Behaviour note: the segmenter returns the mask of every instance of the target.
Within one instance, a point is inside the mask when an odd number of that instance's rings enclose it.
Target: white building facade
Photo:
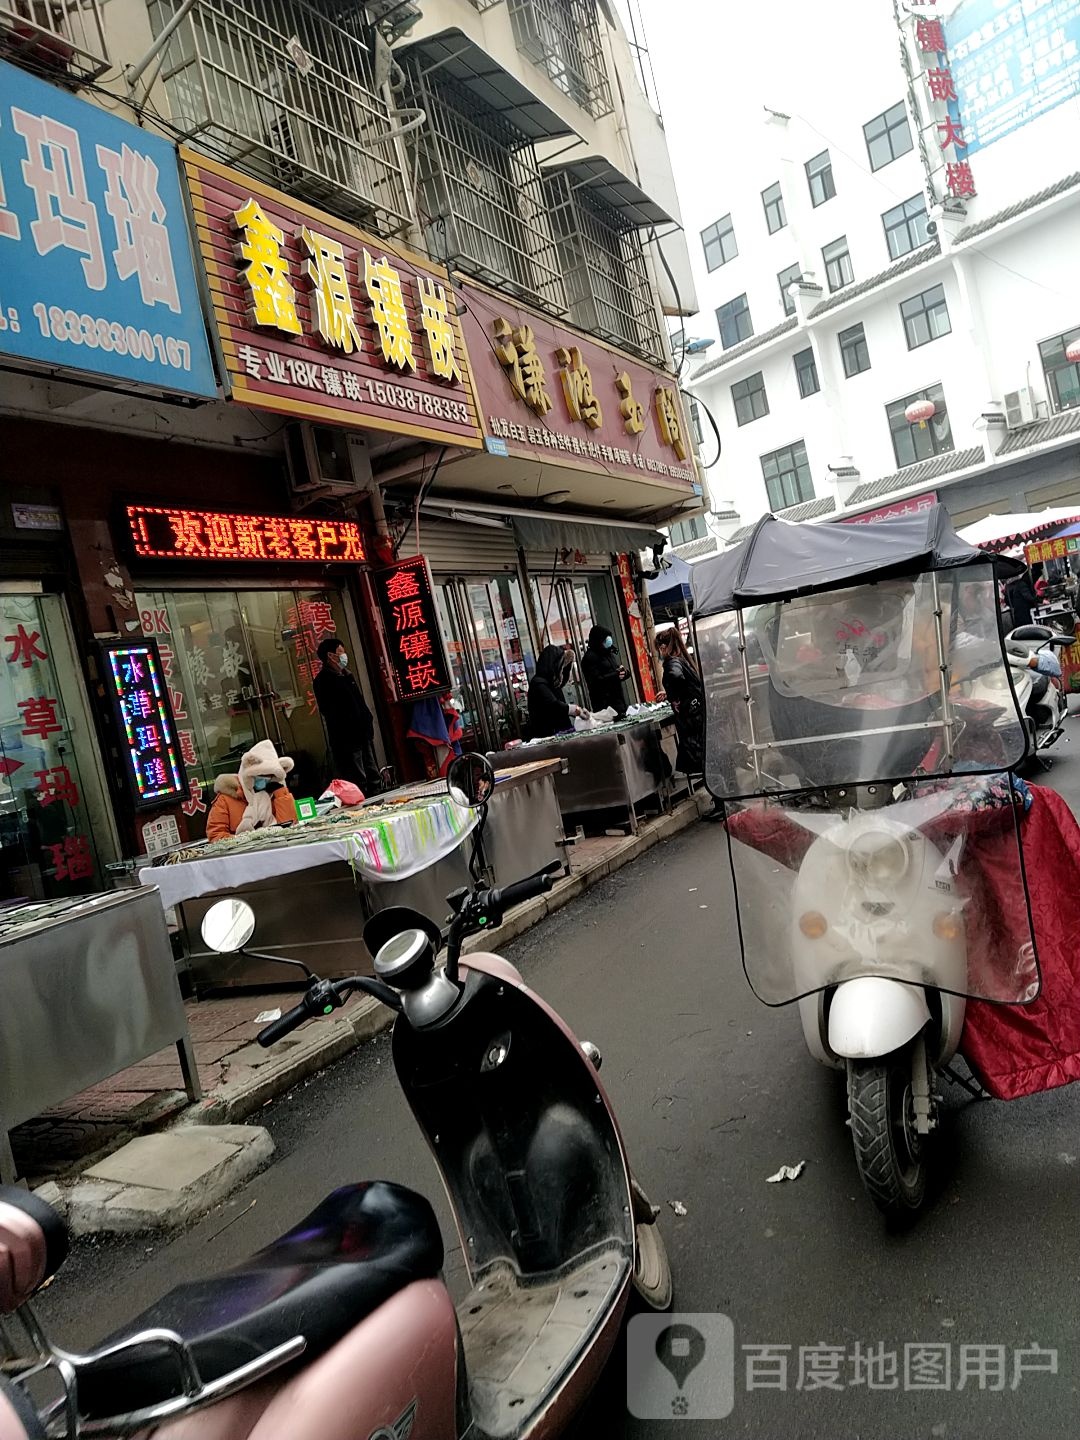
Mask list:
[[[722,454],[711,474],[711,493],[731,502],[721,526],[730,540],[768,510],[796,519],[866,519],[940,498],[961,525],[991,512],[1080,503],[1080,363],[1080,286],[1080,0],[967,0],[963,5],[923,5],[901,15],[885,0],[864,5],[854,64],[805,34],[807,76],[819,83],[751,124],[737,164],[686,195],[687,227],[701,232],[693,256],[702,310],[686,332],[716,341],[689,373],[688,388],[709,409],[721,434]]]

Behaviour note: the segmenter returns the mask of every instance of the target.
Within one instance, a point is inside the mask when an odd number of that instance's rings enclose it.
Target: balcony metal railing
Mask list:
[[[614,108],[601,41],[595,0],[509,0],[510,17],[518,50],[546,72],[552,83],[595,118],[610,114]]]
[[[167,44],[162,70],[173,123],[204,151],[298,197],[391,234],[404,228],[409,219],[408,187],[391,135],[396,125],[373,81],[371,53],[358,34],[333,22],[306,0],[201,0],[180,24]],[[182,0],[148,0],[152,26],[158,35],[179,10]]]
[[[575,186],[567,172],[546,177],[545,192],[566,292],[569,318],[586,330],[619,347],[628,349],[650,360],[663,362],[664,354],[659,319],[639,233],[582,185]]]
[[[425,110],[428,124],[412,138],[415,153],[418,203],[429,252],[459,269],[557,314],[565,313],[565,296],[559,270],[559,258],[546,212],[543,182],[531,143],[495,112],[482,109],[465,90],[444,77],[426,79],[413,70],[411,103]]]
[[[91,81],[110,67],[100,0],[0,0],[0,55],[53,80]]]

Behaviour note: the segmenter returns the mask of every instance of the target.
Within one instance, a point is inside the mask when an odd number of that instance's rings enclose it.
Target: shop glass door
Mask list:
[[[325,732],[312,691],[312,679],[320,667],[316,649],[323,637],[349,635],[342,598],[336,591],[194,591],[142,592],[137,598],[144,633],[156,636],[171,693],[183,755],[191,785],[189,800],[182,807],[196,833],[202,832],[217,776],[237,773],[241,756],[259,740],[272,739],[279,753],[289,755],[296,762],[290,787],[298,796],[319,795],[329,777]]]
[[[541,626],[547,629],[543,644],[570,645],[574,656],[571,678],[564,689],[566,700],[588,709],[591,703],[580,669],[580,660],[587,646],[589,632],[594,625],[601,625],[612,632],[619,652],[619,659],[629,673],[625,683],[627,700],[633,703],[637,695],[632,656],[611,576],[605,573],[558,576],[553,581],[549,578],[532,578],[533,594]]]
[[[62,600],[54,595],[0,593],[0,798],[0,907],[26,900],[43,900],[88,893],[104,888],[99,840],[107,838],[113,826],[101,813],[107,809],[89,717]]]
[[[527,687],[536,664],[521,588],[516,576],[506,574],[489,579],[445,579],[436,585],[436,603],[454,683],[454,697],[460,704],[464,733],[461,744],[465,750],[497,750],[522,737],[527,720]]]

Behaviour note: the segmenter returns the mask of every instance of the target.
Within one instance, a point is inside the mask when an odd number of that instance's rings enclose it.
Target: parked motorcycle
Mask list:
[[[64,1256],[64,1230],[48,1207],[22,1191],[0,1190],[0,1316],[15,1311],[31,1344],[22,1359],[5,1367],[16,1383],[0,1393],[0,1438],[128,1436],[153,1431],[154,1440],[541,1440],[561,1434],[585,1401],[615,1344],[632,1292],[654,1310],[671,1305],[671,1275],[654,1208],[632,1177],[616,1120],[599,1078],[600,1052],[581,1042],[506,960],[488,953],[460,954],[466,937],[498,926],[506,909],[549,890],[553,876],[547,871],[499,890],[476,883],[451,895],[444,968],[435,963],[444,935],[425,915],[402,907],[383,910],[364,929],[377,977],[324,981],[312,975],[302,1001],[259,1034],[260,1044],[271,1046],[311,1018],[334,1012],[357,989],[374,995],[396,1011],[392,1048],[396,1073],[433,1154],[455,1217],[471,1288],[455,1307],[441,1277],[443,1242],[429,1201],[403,1186],[381,1181],[348,1185],[334,1192],[288,1233],[230,1272],[181,1285],[90,1354],[73,1355],[50,1344],[27,1302]],[[482,756],[455,760],[448,777],[453,795],[480,811],[474,838],[474,878],[494,772]],[[240,951],[254,934],[254,915],[244,901],[224,899],[206,913],[203,937],[214,949]],[[62,1397],[50,1406],[30,1398],[49,1375],[61,1382]]]
[[[1021,800],[1012,774],[1026,759],[1029,736],[998,629],[996,583],[1022,567],[968,546],[956,536],[942,507],[861,527],[797,526],[767,517],[744,544],[694,567],[696,637],[707,694],[706,781],[728,808],[727,830],[744,968],[756,995],[771,1006],[798,1001],[806,1043],[814,1059],[846,1071],[849,1119],[859,1173],[872,1201],[890,1217],[909,1215],[923,1204],[939,1105],[938,1087],[959,1047],[968,996],[1021,1005],[1034,999],[1040,988],[1020,851]],[[767,663],[754,673],[746,660],[756,646]],[[739,638],[731,658],[732,619]]]
[[[1047,650],[1070,648],[1076,641],[1076,637],[1041,625],[1034,624],[1015,628],[1005,638],[1005,647],[1021,713],[1026,717],[1031,733],[1031,749],[1036,755],[1056,744],[1064,732],[1064,723],[1068,716],[1068,700],[1060,678],[1047,675],[1031,668],[1031,657]]]

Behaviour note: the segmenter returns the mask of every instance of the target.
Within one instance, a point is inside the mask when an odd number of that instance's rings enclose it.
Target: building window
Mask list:
[[[843,236],[822,248],[822,256],[825,264],[827,280],[830,292],[834,292],[853,282],[854,276],[846,236]]]
[[[924,196],[917,195],[883,214],[882,218],[890,257],[895,260],[928,242],[929,237],[927,229],[928,219]]]
[[[814,491],[804,441],[799,442],[762,456],[761,462],[770,508],[774,512],[814,498]]]
[[[901,303],[899,307],[904,326],[908,349],[912,350],[952,332],[943,285],[937,285]]]
[[[786,226],[787,220],[780,183],[776,182],[762,192],[762,198],[767,226],[769,234],[773,234]]]
[[[730,214],[723,217],[701,233],[702,244],[707,268],[710,272],[727,263],[738,255],[738,250]]]
[[[693,397],[688,397],[688,410],[693,434],[697,447],[701,447],[704,441],[703,430],[698,402]]]
[[[778,273],[777,277],[784,314],[790,316],[795,313],[795,301],[788,291],[788,287],[795,281],[801,279],[801,272],[798,264],[793,264]]]
[[[693,518],[675,523],[669,526],[669,538],[673,547],[684,545],[699,539],[707,538],[709,533],[707,522],[703,516],[698,516]]]
[[[862,323],[839,332],[838,339],[846,377],[850,378],[870,368],[870,359]]]
[[[954,445],[942,385],[936,384],[887,405],[886,409],[897,466],[902,468],[935,455],[953,451]],[[928,421],[909,423],[904,413],[913,403],[922,400],[932,401],[935,406],[934,416]]]
[[[658,313],[649,281],[640,229],[608,206],[602,197],[587,186],[574,184],[566,172],[547,176],[543,185],[549,221],[554,237],[570,320],[620,348],[628,348],[648,358],[662,359],[663,351]]]
[[[742,426],[767,415],[769,410],[762,371],[751,376],[732,385],[731,392],[738,426]]]
[[[912,150],[913,146],[905,103],[901,101],[863,127],[871,168],[876,171]]]
[[[812,204],[816,208],[835,196],[836,192],[835,188],[829,151],[825,150],[808,161],[805,166]]]
[[[511,0],[508,7],[516,45],[519,51],[545,72],[554,85],[595,118],[611,114],[613,107],[596,8],[594,0]]]
[[[1069,345],[1080,340],[1080,326],[1039,344],[1039,350],[1052,407],[1056,411],[1080,407],[1080,363],[1068,362],[1065,353]]]
[[[809,347],[794,356],[794,364],[800,396],[804,398],[819,392],[820,386],[813,349]]]
[[[753,328],[746,293],[717,308],[716,314],[722,346],[725,350],[753,336]]]

